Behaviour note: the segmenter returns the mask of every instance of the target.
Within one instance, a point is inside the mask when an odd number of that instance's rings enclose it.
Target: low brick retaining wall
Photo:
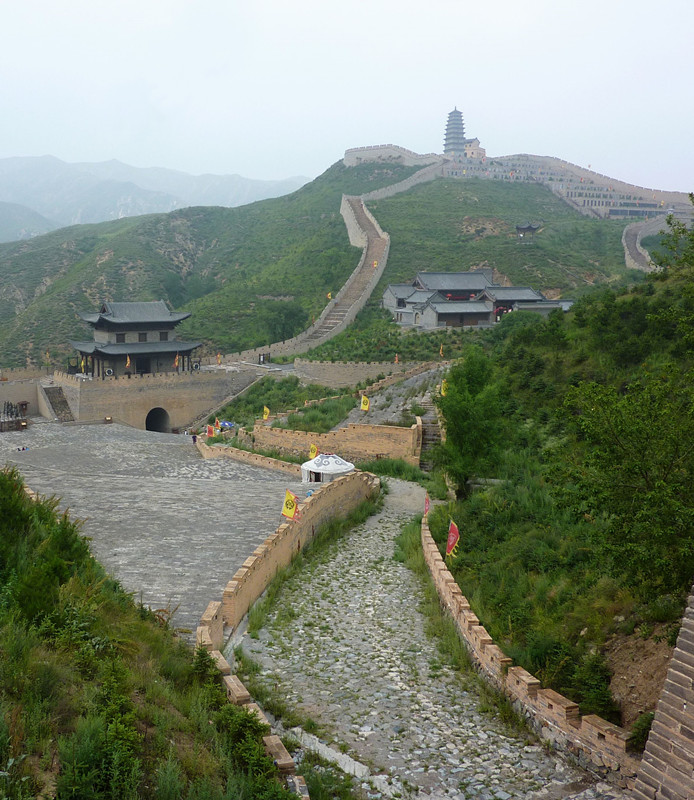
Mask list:
[[[521,712],[542,738],[575,756],[582,766],[618,782],[622,787],[633,788],[640,760],[626,751],[627,731],[594,715],[581,716],[577,704],[552,690],[540,688],[540,681],[520,666],[512,666],[512,662],[494,642],[473,611],[447,567],[431,535],[426,517],[422,520],[421,535],[424,557],[441,602],[453,618],[460,636],[465,643],[475,664],[488,681],[511,699],[517,711]]]
[[[264,468],[282,471],[295,477],[301,477],[301,469],[300,465],[265,456],[230,446],[220,445],[209,446],[198,439],[196,445],[198,450],[205,459],[214,458],[226,458]]]

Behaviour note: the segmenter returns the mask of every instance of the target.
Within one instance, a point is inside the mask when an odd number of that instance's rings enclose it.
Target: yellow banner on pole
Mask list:
[[[361,407],[360,405],[361,411],[363,411],[368,412],[370,407],[370,402],[369,398],[365,395],[362,395],[361,400]]]
[[[287,488],[284,503],[282,509],[282,516],[293,520],[298,515],[298,497],[289,490]]]
[[[316,458],[319,452],[317,447],[315,444],[311,444],[309,452],[309,458],[312,459]]]
[[[263,420],[267,420],[269,418],[270,412],[269,408],[265,405],[263,408],[263,414],[262,416]]]

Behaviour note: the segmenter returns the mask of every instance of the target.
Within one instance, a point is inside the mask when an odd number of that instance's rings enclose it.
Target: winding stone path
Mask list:
[[[370,767],[372,779],[363,783],[369,797],[404,796],[490,800],[517,798],[615,798],[624,796],[570,765],[560,755],[512,734],[493,713],[484,713],[474,676],[459,674],[441,662],[434,642],[425,634],[423,617],[416,607],[422,592],[417,577],[393,558],[394,540],[404,523],[423,508],[423,489],[394,479],[381,512],[315,557],[283,587],[280,601],[257,640],[245,634],[241,647],[261,665],[263,681],[328,732],[334,747],[347,746],[352,757]]]

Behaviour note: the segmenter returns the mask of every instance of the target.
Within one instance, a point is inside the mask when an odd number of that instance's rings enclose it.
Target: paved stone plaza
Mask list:
[[[203,460],[187,436],[149,432],[118,425],[63,425],[39,421],[24,432],[0,433],[0,464],[13,464],[19,469],[29,487],[43,495],[56,495],[73,516],[84,520],[83,533],[92,538],[93,553],[135,598],[154,608],[177,607],[174,626],[193,631],[209,600],[221,600],[222,590],[239,566],[278,524],[285,490],[289,488],[303,498],[300,482],[282,474],[224,459]]]

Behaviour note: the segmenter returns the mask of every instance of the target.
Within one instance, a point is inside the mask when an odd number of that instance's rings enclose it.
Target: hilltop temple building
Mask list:
[[[480,159],[485,158],[486,152],[480,145],[479,138],[469,139],[465,137],[465,129],[462,114],[455,106],[454,110],[449,113],[446,126],[444,145],[444,156],[450,159],[457,161],[463,159]]]
[[[171,312],[163,301],[148,302],[104,302],[97,313],[79,312],[79,316],[93,327],[94,341],[71,341],[79,353],[76,367],[69,371],[87,374],[94,378],[117,377],[132,374],[175,372],[186,372],[199,368],[199,362],[192,359],[191,353],[202,343],[178,340],[174,328],[182,321],[191,316],[190,312]]]

